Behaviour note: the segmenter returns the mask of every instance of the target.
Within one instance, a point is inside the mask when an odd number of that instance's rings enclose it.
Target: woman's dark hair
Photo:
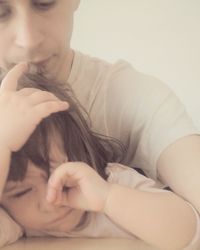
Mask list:
[[[75,97],[74,93],[68,84],[59,83],[52,80],[49,80],[40,75],[26,74],[18,81],[18,90],[24,88],[38,88],[38,89],[51,92],[61,100],[68,102],[70,106],[68,110],[51,114],[50,116],[42,120],[23,147],[18,151],[12,153],[10,169],[8,177],[8,180],[18,181],[22,181],[26,174],[28,161],[31,161],[40,168],[44,170],[49,176],[50,164],[50,158],[49,154],[50,150],[50,142],[52,138],[52,129],[58,133],[62,140],[65,151],[69,161],[81,161],[86,163],[96,170],[104,179],[106,179],[105,168],[108,162],[122,162],[125,151],[124,146],[118,141],[112,138],[103,136],[96,133],[92,132],[89,117]]]

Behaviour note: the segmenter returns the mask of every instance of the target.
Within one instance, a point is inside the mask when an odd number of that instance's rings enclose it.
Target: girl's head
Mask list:
[[[69,86],[51,81],[51,82],[39,75],[26,75],[19,82],[18,89],[26,87],[32,87],[51,92],[56,95],[59,99],[68,101],[70,108],[66,111],[53,114],[41,122],[37,127],[24,146],[19,151],[12,154],[10,169],[7,182],[2,199],[2,204],[8,211],[13,218],[27,230],[48,231],[48,230],[61,231],[70,231],[79,223],[85,211],[75,210],[70,210],[66,207],[55,207],[47,203],[46,198],[46,190],[48,178],[51,172],[55,168],[65,161],[80,161],[85,162],[93,168],[104,178],[106,177],[104,171],[105,167],[108,162],[119,161],[122,153],[120,144],[109,139],[98,135],[91,131],[87,116],[80,107]]]

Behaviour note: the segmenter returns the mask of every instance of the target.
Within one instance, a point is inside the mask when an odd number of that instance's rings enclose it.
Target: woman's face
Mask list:
[[[15,181],[8,181],[5,186],[1,201],[1,203],[3,206],[14,219],[18,223],[24,228],[27,233],[30,229],[38,232],[48,233],[53,232],[69,232],[75,228],[79,223],[83,217],[85,211],[70,208],[70,207],[59,205],[56,206],[48,203],[46,199],[48,178],[46,173],[31,162],[28,162],[28,169],[25,177],[23,181],[13,182]],[[50,161],[51,167],[50,172],[51,172],[60,165],[64,162],[67,161],[67,157],[65,153],[62,149],[63,148],[60,140],[53,139],[50,148]]]
[[[70,42],[73,25],[73,16],[74,12],[78,6],[80,0],[4,0],[0,0],[0,67],[1,67],[7,70],[11,68],[16,64],[22,61],[26,61],[47,72],[56,75],[66,59],[68,54],[71,52],[70,47]]]

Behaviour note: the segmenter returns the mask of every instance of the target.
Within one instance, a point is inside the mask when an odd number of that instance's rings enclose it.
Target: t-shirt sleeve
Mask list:
[[[123,163],[129,166],[136,166],[143,169],[147,175],[154,179],[158,178],[156,168],[157,161],[162,151],[168,146],[176,141],[176,140],[189,135],[198,133],[191,118],[188,114],[185,107],[180,101],[173,91],[164,83],[154,77],[140,73],[134,69],[126,62],[121,61],[114,65],[106,84],[107,88],[105,91],[106,95],[104,101],[105,117],[107,132],[107,134],[120,140],[127,146],[127,156]]]
[[[154,179],[158,179],[156,165],[160,155],[164,149],[177,140],[185,136],[199,133],[194,125],[192,120],[187,113],[185,107],[169,87],[158,79],[149,75],[144,74],[135,69],[128,63],[122,60],[112,64],[93,57],[86,56],[76,52],[70,77],[68,80],[72,87],[78,99],[88,113],[91,120],[92,128],[95,132],[111,136],[118,139],[124,143],[127,149],[127,153],[123,163],[129,166],[141,168],[149,176]]]

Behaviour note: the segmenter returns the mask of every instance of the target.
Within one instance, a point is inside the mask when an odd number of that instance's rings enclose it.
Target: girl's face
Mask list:
[[[47,184],[48,179],[46,173],[31,162],[29,162],[25,180],[16,182],[12,181],[8,181],[5,187],[1,202],[3,206],[9,213],[14,219],[18,223],[24,228],[27,233],[30,230],[47,233],[54,232],[68,232],[75,228],[78,225],[84,214],[84,211],[73,209],[69,207],[65,206],[57,206],[49,204],[46,200]],[[60,140],[52,140],[51,151],[50,149],[51,167],[50,172],[51,172],[60,165],[67,160],[66,155],[61,148]]]
[[[0,67],[1,67],[7,70],[11,68],[16,64],[22,61],[25,61],[31,63],[37,67],[43,68],[43,70],[53,75],[58,75],[59,70],[70,60],[72,53],[70,49],[70,41],[72,32],[74,12],[78,6],[80,0],[4,0],[0,0]]]

